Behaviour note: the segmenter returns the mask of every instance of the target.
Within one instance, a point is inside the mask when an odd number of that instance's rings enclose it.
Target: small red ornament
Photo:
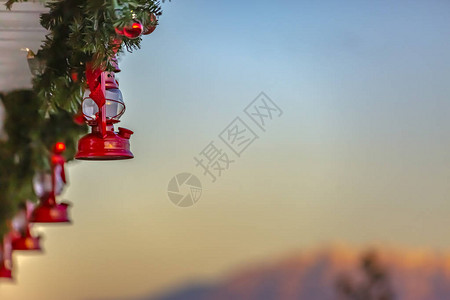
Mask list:
[[[152,25],[150,26],[148,26],[146,30],[143,34],[144,35],[148,35],[152,33],[156,28],[156,26]]]
[[[71,78],[73,82],[78,82],[78,73],[76,71],[72,71],[71,74]]]
[[[54,150],[55,154],[60,154],[66,149],[66,145],[65,144],[61,142],[57,142],[54,147]]]
[[[141,22],[140,21],[135,19],[129,24],[123,28],[123,35],[128,38],[130,39],[134,39],[138,37],[142,34],[143,30],[143,26]]]
[[[77,113],[77,114],[73,116],[73,120],[77,125],[81,125],[85,124],[85,122],[84,117],[82,113]]]
[[[150,34],[156,29],[157,25],[157,20],[156,15],[152,13],[151,15],[150,13],[150,22],[146,27],[143,33],[143,35],[148,35]]]
[[[115,27],[115,31],[117,35],[124,35],[124,30],[122,26],[122,28],[118,27]]]

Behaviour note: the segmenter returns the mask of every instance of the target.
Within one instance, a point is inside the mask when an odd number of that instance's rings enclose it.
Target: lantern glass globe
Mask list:
[[[35,194],[40,198],[47,194],[49,194],[52,190],[52,179],[51,174],[42,172],[36,173],[33,179],[33,186]]]
[[[121,117],[125,110],[125,107],[121,91],[118,89],[108,89],[105,93],[105,99],[106,97],[105,106],[105,112],[107,120],[117,120]],[[88,96],[86,96],[83,101],[82,106],[82,110],[85,117],[89,120],[96,120],[98,115],[99,109],[96,103]]]
[[[37,197],[41,198],[48,195],[52,192],[52,177],[51,173],[43,172],[39,172],[34,175],[33,180],[33,188],[35,193]],[[55,192],[54,190],[55,195],[60,195],[64,188],[64,183],[59,175],[55,176]],[[56,173],[59,174],[60,171],[57,167]]]
[[[27,216],[25,210],[20,210],[14,217],[11,222],[12,228],[17,231],[20,231],[24,229],[27,225]]]
[[[119,89],[113,88],[115,89],[110,89],[106,90],[105,95],[106,101],[105,106],[106,104],[106,118],[108,119],[112,119],[117,120],[121,117],[125,110],[125,106],[123,101],[123,97],[121,92]]]
[[[95,120],[99,110],[97,105],[94,101],[94,100],[88,97],[84,99],[82,105],[82,110],[85,117],[89,120]]]

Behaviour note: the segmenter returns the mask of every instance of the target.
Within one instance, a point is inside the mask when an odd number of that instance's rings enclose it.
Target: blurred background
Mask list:
[[[450,152],[449,86],[450,68],[450,3],[446,1],[289,1],[180,1],[165,2],[157,31],[144,38],[142,49],[120,59],[121,73],[117,75],[127,108],[120,124],[136,132],[131,139],[134,160],[113,162],[74,162],[68,168],[69,185],[63,197],[72,204],[72,226],[35,226],[35,232],[44,234],[45,254],[15,255],[16,283],[0,282],[0,299],[88,299],[92,300],[133,299],[283,299],[349,299],[374,280],[378,293],[399,299],[446,299],[450,297],[450,265],[448,229],[450,225]],[[184,172],[192,173],[201,181],[202,195],[196,204],[180,208],[169,200],[167,189],[173,176]],[[240,117],[259,137],[238,157],[218,136],[236,117]],[[234,161],[214,182],[194,160],[211,141]],[[284,113],[275,115],[263,132],[243,111],[263,91]],[[2,70],[8,60],[0,60]],[[25,52],[21,64],[26,67]]]

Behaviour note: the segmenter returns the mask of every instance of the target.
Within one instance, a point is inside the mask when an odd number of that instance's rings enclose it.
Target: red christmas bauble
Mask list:
[[[157,20],[156,15],[152,13],[151,15],[150,13],[150,22],[146,27],[146,28],[143,33],[143,35],[148,35],[152,33],[156,28],[157,24]]]
[[[117,35],[124,35],[124,29],[123,28],[115,27],[115,31]]]
[[[78,124],[79,125],[83,125],[85,124],[85,120],[83,114],[81,113],[77,113],[77,114],[73,116],[73,119],[74,123]]]
[[[149,25],[143,33],[143,35],[148,35],[152,33],[156,28],[156,26],[152,25],[150,25],[150,27]]]
[[[123,35],[130,39],[134,39],[138,37],[142,34],[143,30],[143,26],[141,22],[138,20],[133,20],[131,23],[123,28]]]
[[[60,154],[65,151],[66,147],[66,145],[62,142],[57,142],[54,146],[54,147],[53,151],[58,154]]]
[[[72,71],[71,74],[71,78],[73,82],[78,82],[78,73],[76,71]]]

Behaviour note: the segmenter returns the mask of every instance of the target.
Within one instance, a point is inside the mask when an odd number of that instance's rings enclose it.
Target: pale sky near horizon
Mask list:
[[[429,248],[441,251],[449,251],[450,203],[450,122],[448,115],[450,108],[450,4],[446,1],[391,1],[319,1],[174,1],[164,3],[159,28],[144,40],[142,49],[123,58],[120,63],[122,71],[118,76],[127,109],[120,125],[135,131],[130,143],[136,159],[117,162],[75,162],[68,167],[70,185],[63,197],[72,203],[73,226],[41,226],[35,230],[44,234],[45,254],[15,255],[16,284],[0,283],[0,299],[93,299],[115,299],[150,294],[191,279],[216,278],[246,262],[261,260],[294,249],[308,249],[334,240],[362,246],[373,242],[415,248]],[[212,141],[226,150],[217,135],[238,115],[260,136],[213,184],[195,165],[194,158]],[[171,203],[167,195],[167,184],[174,175],[190,171],[201,180],[204,189],[201,199],[193,207],[182,209]],[[264,133],[247,119],[243,110],[263,90],[285,113],[273,120]]]

